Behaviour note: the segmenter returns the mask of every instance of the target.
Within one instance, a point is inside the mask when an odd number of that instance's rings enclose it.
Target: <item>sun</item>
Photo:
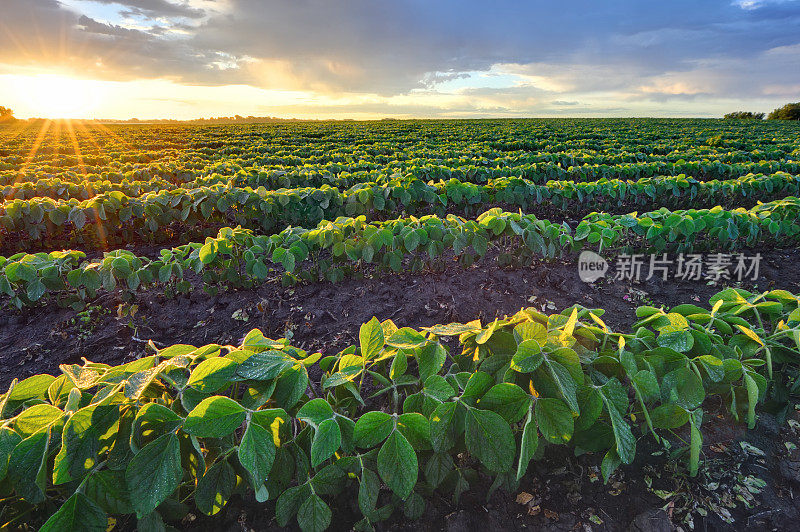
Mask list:
[[[36,76],[15,76],[15,90],[19,99],[24,102],[32,115],[43,118],[62,118],[67,119],[90,118],[89,114],[97,108],[104,98],[106,91],[102,82],[79,79],[56,75],[38,75]]]

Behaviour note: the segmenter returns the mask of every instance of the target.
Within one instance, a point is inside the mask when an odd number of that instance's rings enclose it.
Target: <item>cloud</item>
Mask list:
[[[500,0],[487,4],[478,0],[349,0],[345,2],[318,0],[78,0],[68,4],[53,0],[5,0],[0,25],[0,64],[59,69],[78,75],[115,80],[163,78],[186,84],[218,86],[242,84],[263,88],[343,95],[352,102],[359,95],[372,95],[375,102],[403,95],[419,99],[438,92],[454,95],[463,103],[459,110],[527,111],[569,108],[623,109],[632,101],[661,102],[723,98],[760,100],[789,97],[800,83],[800,1],[782,0],[640,2],[636,0],[567,0],[554,4]],[[108,21],[85,6],[100,6],[117,14]],[[491,73],[509,84],[501,88],[474,73]],[[589,104],[605,98],[607,105]]]
[[[195,8],[185,2],[181,3],[175,3],[165,0],[91,0],[99,4],[122,6],[125,12],[140,16],[144,16],[149,18],[170,17],[181,17],[193,19],[201,18],[205,16],[205,11]]]

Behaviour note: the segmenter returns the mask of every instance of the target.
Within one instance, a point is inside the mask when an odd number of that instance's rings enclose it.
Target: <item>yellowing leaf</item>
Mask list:
[[[746,336],[759,344],[759,345],[764,346],[763,342],[760,338],[754,331],[747,327],[736,323],[737,328],[739,328]]]
[[[606,325],[603,320],[592,312],[588,313],[594,322],[595,321],[601,328],[604,332],[608,333],[609,331],[608,327]]]
[[[276,417],[270,425],[270,429],[272,434],[273,440],[275,447],[280,447],[281,442],[280,437],[279,430],[280,432],[280,425],[285,421],[280,417]]]
[[[566,339],[572,336],[577,322],[577,309],[573,309],[573,311],[562,332],[560,336],[562,340]]]

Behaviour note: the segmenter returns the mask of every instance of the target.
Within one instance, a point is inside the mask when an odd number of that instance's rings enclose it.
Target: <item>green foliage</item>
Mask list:
[[[76,133],[77,152],[72,140],[32,125],[19,134],[0,132],[0,141],[8,140],[10,148],[0,152],[0,250],[26,251],[39,244],[55,250],[75,246],[88,251],[119,247],[130,242],[200,241],[221,227],[238,225],[269,236],[289,226],[312,228],[322,221],[363,215],[370,223],[400,212],[415,216],[457,214],[469,219],[491,207],[523,211],[558,209],[629,211],[684,207],[690,200],[695,207],[731,206],[737,193],[765,202],[798,193],[796,183],[786,182],[786,175],[797,176],[797,131],[776,121],[743,131],[736,121],[640,120],[632,130],[627,121],[607,120],[522,121],[432,122],[371,125],[361,129],[344,124],[296,124],[168,130],[160,127],[112,128],[113,134],[97,136],[79,127]],[[402,234],[404,253],[424,248],[425,235],[416,232]],[[292,255],[279,254],[275,260],[291,271]],[[370,262],[370,244],[359,250],[364,261]]]
[[[744,120],[763,120],[766,114],[762,112],[737,111],[725,114],[723,118],[725,119]]]
[[[495,475],[510,489],[548,445],[569,445],[578,453],[598,453],[606,480],[616,468],[634,461],[638,438],[687,427],[689,438],[684,452],[688,473],[695,474],[699,467],[705,399],[729,406],[731,416],[753,427],[760,403],[787,408],[800,380],[800,298],[781,289],[759,294],[728,288],[709,299],[710,310],[694,305],[681,305],[669,311],[652,307],[637,308],[638,321],[629,333],[617,333],[595,323],[603,311],[576,306],[550,317],[530,308],[483,326],[478,323],[438,325],[419,331],[374,319],[361,327],[359,343],[326,360],[252,330],[240,346],[173,346],[119,367],[88,362],[63,367],[60,377],[38,375],[13,384],[0,399],[0,477],[11,491],[5,500],[9,517],[36,509],[46,530],[102,530],[110,517],[135,516],[142,527],[175,519],[175,509],[194,507],[206,515],[218,514],[235,492],[250,490],[258,501],[275,500],[277,521],[282,527],[295,520],[302,530],[326,530],[333,520],[328,498],[344,492],[355,498],[367,524],[377,523],[397,510],[414,519],[424,514],[425,497],[437,488],[457,497],[466,486],[459,479],[469,470]],[[322,394],[308,397],[308,368],[319,363]],[[457,335],[461,351],[450,351],[440,338]],[[465,453],[474,458],[456,467],[454,458]]]
[[[670,210],[663,208],[649,213],[618,215],[596,212],[585,217],[573,232],[568,226],[538,219],[533,215],[490,209],[472,220],[449,215],[444,218],[431,215],[367,223],[364,218],[339,218],[310,230],[292,226],[272,236],[258,235],[239,227],[221,229],[216,237],[162,251],[157,259],[138,257],[125,249],[105,253],[103,258],[87,261],[83,252],[71,251],[16,255],[0,259],[0,298],[19,308],[54,299],[61,306],[80,309],[101,291],[119,288],[130,291],[159,284],[169,295],[190,290],[185,272],[199,273],[206,290],[212,293],[228,287],[252,287],[270,276],[282,275],[283,283],[323,280],[338,281],[348,276],[372,272],[397,272],[404,268],[441,268],[454,256],[466,267],[485,257],[490,249],[495,251],[498,265],[526,265],[534,258],[551,258],[582,249],[693,252],[719,248],[732,250],[756,246],[786,246],[800,243],[800,199],[791,196],[774,202],[759,204],[749,210],[703,209]],[[420,243],[409,252],[406,236],[413,233]],[[659,340],[663,342],[681,341],[681,333]],[[363,258],[365,250],[369,249],[369,262]],[[800,177],[790,177],[800,187]],[[364,341],[379,341],[378,336]]]
[[[773,120],[800,120],[800,102],[795,103],[789,103],[780,108],[778,108],[769,113],[768,119]]]

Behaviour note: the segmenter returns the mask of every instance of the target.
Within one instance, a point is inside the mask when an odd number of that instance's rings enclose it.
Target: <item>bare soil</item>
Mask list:
[[[441,323],[479,319],[485,322],[530,306],[552,314],[576,303],[606,310],[603,320],[613,329],[627,329],[635,320],[634,308],[643,304],[671,307],[683,303],[707,304],[708,298],[727,285],[753,290],[783,289],[800,292],[800,250],[763,250],[759,281],[710,285],[704,281],[652,280],[639,282],[604,279],[590,285],[579,280],[575,257],[513,269],[502,269],[487,261],[465,269],[454,263],[441,272],[423,272],[282,287],[276,277],[256,289],[230,291],[211,296],[200,290],[168,300],[159,289],[137,292],[135,301],[124,301],[121,293],[104,294],[82,319],[74,310],[40,307],[19,312],[3,310],[0,319],[0,388],[6,388],[12,379],[40,373],[57,373],[59,364],[81,362],[81,357],[114,365],[146,355],[148,339],[160,346],[181,343],[200,345],[208,343],[235,344],[254,327],[273,339],[290,333],[294,346],[331,355],[356,342],[360,325],[373,316],[416,328]],[[534,463],[516,493],[496,492],[487,498],[491,482],[481,477],[457,503],[439,493],[429,500],[423,520],[409,523],[399,511],[379,528],[385,530],[629,530],[671,530],[672,522],[680,524],[691,501],[733,498],[749,474],[767,482],[748,507],[741,500],[730,512],[735,524],[729,524],[713,512],[693,516],[695,530],[800,529],[800,457],[783,444],[787,441],[800,443],[800,434],[763,413],[757,428],[751,432],[715,416],[704,425],[706,469],[697,479],[686,478],[684,469],[648,437],[641,438],[635,463],[621,469],[607,486],[599,475],[600,456],[573,457],[566,449],[549,448],[544,460]],[[221,514],[212,519],[201,516],[178,523],[180,529],[215,530],[276,530],[273,507],[235,497]],[[333,529],[350,530],[358,514],[351,500],[346,497],[334,502]],[[738,442],[744,439],[765,453],[763,457],[746,452]],[[132,304],[138,309],[133,318],[117,309],[130,309]],[[674,494],[664,500],[656,494],[658,489]]]

